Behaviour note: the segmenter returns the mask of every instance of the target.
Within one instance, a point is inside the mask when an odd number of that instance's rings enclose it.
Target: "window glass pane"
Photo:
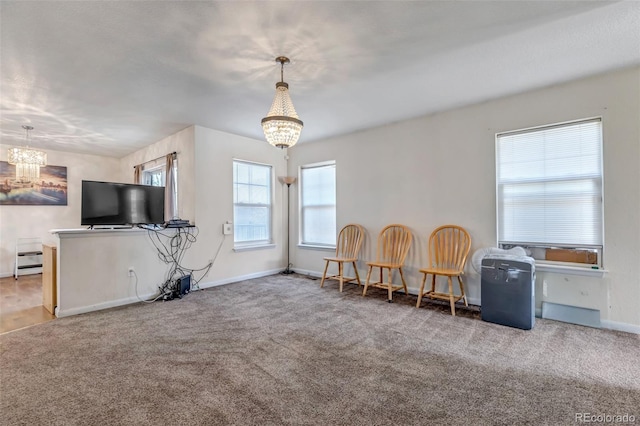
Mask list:
[[[310,243],[331,245],[335,245],[336,241],[335,232],[336,234],[336,210],[335,206],[323,206],[319,207],[305,207],[303,213],[305,220],[305,233],[302,243]]]
[[[236,242],[261,241],[269,240],[269,229],[270,215],[268,207],[248,207],[236,205],[234,209],[234,233]]]
[[[250,203],[251,199],[249,194],[250,190],[250,186],[247,184],[234,184],[235,189],[234,194],[235,195],[234,199],[234,203]]]
[[[234,177],[235,177],[234,181],[240,183],[249,183],[249,172],[250,164],[238,163],[237,161],[234,165]]]
[[[143,170],[142,183],[146,185],[157,186],[165,186],[165,171],[162,169],[153,169],[149,170]]]
[[[602,185],[602,122],[598,119],[497,136],[496,151],[497,161],[498,233],[499,242],[526,245],[573,247],[602,247],[603,242]]]
[[[336,194],[335,177],[335,166],[326,166],[322,167],[314,167],[303,170],[303,177],[302,181],[303,187],[303,201],[304,205],[335,205]]]
[[[265,186],[258,186],[252,185],[254,186],[249,187],[250,191],[250,199],[253,204],[268,204],[269,200],[269,188]]]
[[[319,166],[310,166],[301,168],[300,190],[301,198],[301,244],[335,245],[336,241],[336,172],[335,163]]]
[[[270,182],[270,167],[259,166],[251,169],[251,183],[255,185],[259,185],[268,186]]]
[[[152,185],[155,186],[164,186],[164,172],[157,172],[152,174]]]
[[[234,242],[239,243],[266,243],[271,241],[271,222],[272,198],[271,194],[272,166],[238,161],[234,161],[233,166],[234,222]]]

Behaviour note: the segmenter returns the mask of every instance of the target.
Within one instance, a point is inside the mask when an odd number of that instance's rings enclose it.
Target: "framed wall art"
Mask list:
[[[67,167],[50,165],[39,168],[39,176],[29,179],[16,172],[16,166],[4,161],[0,161],[0,205],[50,205],[67,206]]]

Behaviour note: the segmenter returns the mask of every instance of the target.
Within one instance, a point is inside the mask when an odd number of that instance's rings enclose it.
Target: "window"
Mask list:
[[[522,246],[530,250],[532,257],[538,260],[568,262],[577,266],[602,267],[603,232],[602,171],[602,124],[599,118],[501,134],[496,135],[496,145],[498,240],[501,247]]]
[[[164,161],[160,165],[155,162],[147,163],[142,171],[141,184],[153,186],[166,186],[166,165]],[[173,199],[167,204],[164,205],[172,211],[165,212],[166,219],[178,218],[178,187],[177,183],[178,163],[177,158],[174,158],[172,163],[173,175],[172,186],[170,194],[166,190],[165,194],[165,198],[172,195]]]
[[[233,161],[233,190],[234,212],[234,241],[236,246],[266,245],[271,243],[272,203],[272,166],[241,161]]]
[[[336,169],[335,162],[330,162],[300,167],[300,173],[300,226],[301,230],[300,244],[305,245],[335,247],[336,241]]]
[[[157,186],[165,186],[165,178],[166,172],[164,166],[158,166],[147,170],[143,170],[143,177],[142,182],[144,185]]]

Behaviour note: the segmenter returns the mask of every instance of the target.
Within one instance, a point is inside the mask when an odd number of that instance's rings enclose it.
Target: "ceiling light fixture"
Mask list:
[[[26,147],[24,148],[10,148],[8,151],[8,163],[16,166],[15,167],[16,182],[21,183],[30,183],[36,181],[40,176],[40,167],[47,166],[47,154],[42,151],[34,150],[29,148],[30,136],[30,131],[33,130],[33,126],[24,125],[22,127],[26,133],[25,137]]]
[[[299,118],[295,110],[289,95],[288,84],[283,81],[283,74],[284,64],[291,62],[288,58],[281,56],[274,59],[281,64],[281,81],[276,84],[276,93],[271,108],[266,117],[261,121],[266,140],[273,146],[281,148],[288,148],[294,146],[298,140],[303,126],[303,122]]]

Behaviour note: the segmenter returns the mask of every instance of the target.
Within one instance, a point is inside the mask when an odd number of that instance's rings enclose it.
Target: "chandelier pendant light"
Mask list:
[[[261,121],[265,137],[271,145],[282,149],[294,146],[298,140],[303,126],[303,122],[299,118],[294,108],[289,94],[288,85],[283,79],[283,74],[284,64],[289,63],[289,59],[281,55],[274,60],[281,64],[281,81],[276,84],[276,93],[270,110],[265,118]]]
[[[40,178],[40,168],[47,165],[47,153],[29,148],[30,132],[34,127],[25,125],[21,127],[26,131],[25,139],[26,143],[26,148],[10,148],[8,151],[8,163],[15,166],[16,183],[26,184],[34,182]]]

